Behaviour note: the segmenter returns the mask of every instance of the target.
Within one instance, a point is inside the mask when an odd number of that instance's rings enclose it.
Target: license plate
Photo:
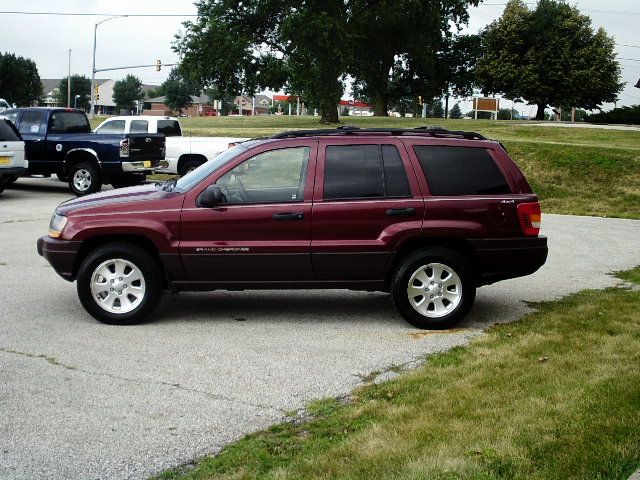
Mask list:
[[[151,168],[152,166],[152,161],[148,161],[148,160],[143,162],[144,168]]]
[[[11,162],[11,157],[1,156],[0,157],[0,165],[9,165]]]

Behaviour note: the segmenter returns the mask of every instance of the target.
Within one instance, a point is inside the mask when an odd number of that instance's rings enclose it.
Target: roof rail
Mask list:
[[[415,128],[362,128],[355,126],[346,125],[331,129],[303,130],[288,131],[269,137],[273,139],[296,138],[300,137],[317,136],[342,136],[364,134],[372,133],[377,134],[425,136],[447,138],[459,138],[473,140],[486,140],[487,138],[480,134],[475,132],[449,130],[435,126],[423,126]]]

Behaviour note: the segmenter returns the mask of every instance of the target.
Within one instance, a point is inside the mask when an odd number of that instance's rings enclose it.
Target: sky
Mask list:
[[[181,30],[183,22],[197,13],[191,0],[0,0],[0,50],[33,59],[37,65],[41,78],[61,78],[67,75],[70,48],[71,52],[71,74],[91,75],[94,24],[108,18],[97,14],[125,15],[150,14],[179,16],[157,17],[131,17],[110,19],[97,27],[96,69],[104,68],[154,64],[158,58],[165,64],[177,62],[178,58],[171,48],[175,34]],[[618,106],[640,104],[640,90],[633,87],[640,77],[640,2],[636,0],[610,0],[603,6],[602,0],[577,0],[569,2],[591,17],[594,28],[603,27],[616,40],[618,57],[621,63],[623,80],[628,83],[619,96]],[[502,14],[506,0],[485,0],[479,7],[470,9],[470,22],[464,33],[475,33]],[[121,78],[130,73],[136,75],[146,84],[160,84],[167,78],[170,68],[164,68],[158,73],[154,67],[98,73],[97,78]],[[25,15],[1,13],[9,11],[76,13],[91,14],[87,16]],[[530,107],[519,107],[526,115]]]

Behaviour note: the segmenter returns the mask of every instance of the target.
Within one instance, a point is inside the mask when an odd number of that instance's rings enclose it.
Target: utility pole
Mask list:
[[[96,51],[97,31],[97,27],[101,24],[107,21],[118,18],[122,18],[129,17],[126,15],[118,15],[116,16],[110,17],[103,20],[94,24],[93,52],[92,66],[91,89],[90,116],[93,119],[95,116],[95,84],[96,62]]]
[[[67,92],[67,108],[71,108],[71,53],[72,49],[68,49],[68,71]]]

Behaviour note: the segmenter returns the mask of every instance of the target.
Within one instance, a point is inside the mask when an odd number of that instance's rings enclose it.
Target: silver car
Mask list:
[[[6,188],[6,186],[14,182],[18,177],[26,172],[28,167],[28,162],[25,158],[25,145],[19,133],[11,121],[4,117],[0,116],[0,193]]]

